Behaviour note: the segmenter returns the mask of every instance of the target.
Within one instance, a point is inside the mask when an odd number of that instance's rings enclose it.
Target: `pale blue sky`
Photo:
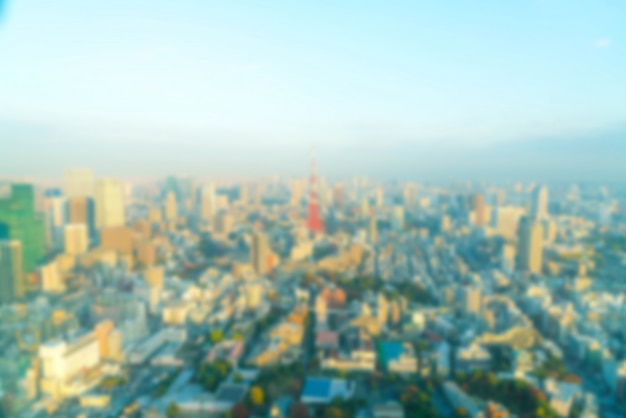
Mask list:
[[[626,3],[622,0],[323,1],[59,0],[9,0],[0,23],[0,151],[0,175],[56,175],[63,166],[89,165],[106,174],[155,174],[165,171],[204,175],[273,172],[298,173],[312,143],[320,149],[321,166],[340,175],[354,170],[394,169],[394,153],[424,155],[436,148],[441,159],[444,146],[477,151],[498,142],[586,136],[622,128],[626,122]]]

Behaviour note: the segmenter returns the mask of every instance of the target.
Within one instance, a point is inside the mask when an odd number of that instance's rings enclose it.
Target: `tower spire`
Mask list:
[[[322,232],[324,228],[322,220],[319,211],[317,188],[317,182],[316,165],[314,153],[314,147],[312,151],[310,174],[310,190],[307,221],[307,227],[311,232],[316,233]]]

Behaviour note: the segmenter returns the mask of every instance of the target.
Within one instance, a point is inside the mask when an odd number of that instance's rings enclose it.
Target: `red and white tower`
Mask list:
[[[318,233],[323,232],[324,228],[323,222],[320,215],[319,209],[317,189],[317,182],[315,158],[312,157],[311,165],[310,184],[310,193],[308,206],[307,227],[312,233]]]

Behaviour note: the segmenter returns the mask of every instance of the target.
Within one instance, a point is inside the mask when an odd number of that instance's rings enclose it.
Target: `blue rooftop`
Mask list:
[[[330,395],[332,382],[330,379],[320,378],[307,378],[304,387],[302,394],[303,397],[324,398],[328,398]]]
[[[389,361],[398,359],[402,354],[404,350],[403,343],[394,341],[388,341],[384,342],[379,342],[379,353],[380,359],[382,364],[386,367]]]

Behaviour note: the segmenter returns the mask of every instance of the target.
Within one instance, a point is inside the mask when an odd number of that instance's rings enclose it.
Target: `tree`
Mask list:
[[[467,412],[464,408],[460,407],[459,407],[454,410],[454,417],[457,418],[466,418],[468,417],[468,413]]]
[[[253,386],[250,390],[250,400],[254,406],[262,406],[264,403],[265,394],[262,388],[258,386]]]
[[[223,334],[221,330],[219,329],[214,329],[210,334],[210,341],[214,344],[216,344],[220,342],[223,338]]]
[[[172,418],[177,416],[180,414],[180,410],[179,406],[176,403],[172,402],[174,403],[170,403],[166,410],[166,415],[168,418]]]

